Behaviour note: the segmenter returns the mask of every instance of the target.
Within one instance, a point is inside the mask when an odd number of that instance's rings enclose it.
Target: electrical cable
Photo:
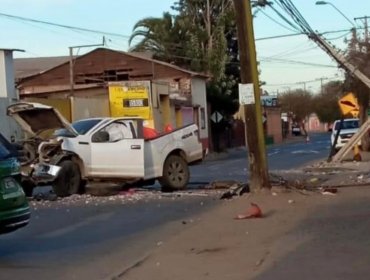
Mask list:
[[[105,35],[113,36],[115,37],[130,38],[130,36],[121,34],[92,29],[77,27],[68,25],[53,23],[53,22],[38,20],[24,17],[11,15],[2,13],[0,13],[0,16],[19,20],[32,22],[37,23],[45,24],[62,28],[66,28],[72,30],[77,30],[92,33],[97,33]]]
[[[290,31],[295,32],[298,30],[296,28],[292,29],[279,22],[270,16],[261,9],[260,8],[260,12],[272,21],[284,28]]]

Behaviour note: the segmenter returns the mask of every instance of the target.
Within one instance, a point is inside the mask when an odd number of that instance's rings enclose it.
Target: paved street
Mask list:
[[[316,160],[327,158],[330,148],[330,137],[329,133],[322,133],[320,134],[314,134],[310,135],[310,140],[307,144],[302,136],[294,137],[289,144],[281,144],[267,147],[267,153],[268,163],[270,171],[277,170],[282,170],[294,168]],[[247,177],[247,151],[243,148],[231,150],[222,160],[217,160],[201,165],[195,166],[191,169],[192,173],[191,182],[195,183],[200,182],[208,182],[214,180],[230,180],[245,181]]]
[[[145,192],[142,199],[124,203],[120,200],[110,200],[106,198],[99,198],[90,203],[88,199],[75,200],[68,198],[60,201],[44,203],[36,201],[33,207],[31,225],[12,234],[1,236],[0,241],[0,262],[1,270],[0,279],[29,279],[30,274],[35,279],[109,279],[113,276],[118,274],[153,249],[166,242],[169,237],[180,231],[200,213],[219,204],[218,194],[210,192],[206,196],[201,190],[195,191],[190,195],[170,194],[162,197],[160,193],[146,197]],[[301,139],[288,144],[272,146],[268,149],[270,169],[281,169],[292,168],[321,158],[325,158],[329,149],[329,134],[319,134],[311,136],[311,141],[307,144]],[[198,186],[200,182],[209,182],[216,179],[223,180],[227,179],[242,180],[246,175],[246,152],[242,148],[231,151],[225,158],[211,161],[192,167],[192,186]]]

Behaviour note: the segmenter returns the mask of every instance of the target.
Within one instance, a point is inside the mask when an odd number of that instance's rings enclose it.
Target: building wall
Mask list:
[[[207,109],[206,86],[206,81],[203,79],[193,78],[191,82],[191,88],[192,100],[193,106],[197,109],[193,109],[197,112],[194,112],[197,119],[194,121],[199,125],[199,130],[200,140],[202,141],[204,149],[208,149],[209,145],[208,140],[209,135],[208,130],[208,118]]]
[[[72,115],[74,121],[87,118],[102,117],[110,117],[109,103],[109,99],[107,95],[100,95],[102,96],[86,97],[74,97],[72,100]]]
[[[313,114],[309,116],[307,124],[307,130],[310,132],[323,132],[328,131],[328,125],[324,123],[321,123],[318,117],[314,114]]]
[[[10,141],[14,139],[14,140],[18,140],[22,139],[23,135],[22,131],[18,124],[10,117],[9,118],[6,114],[7,107],[14,102],[8,98],[0,98],[0,110],[1,114],[0,119],[0,133]]]
[[[169,116],[167,114],[167,109],[163,107],[165,106],[169,106],[169,86],[168,83],[162,82],[154,81],[152,82],[151,91],[152,112],[153,118],[153,128],[154,128],[158,131],[163,131],[165,124],[168,120]],[[165,102],[166,99],[168,102]]]
[[[67,99],[61,98],[26,98],[21,100],[29,102],[40,103],[46,105],[51,106],[58,110],[67,120],[71,122],[72,121],[71,114],[71,104],[70,99],[66,98]]]
[[[274,142],[275,143],[281,143],[283,138],[282,135],[282,129],[281,112],[281,108],[279,107],[264,107],[264,110],[266,114],[267,118],[266,123],[267,121],[267,135],[272,136],[273,136]]]
[[[11,104],[17,101],[17,96],[14,83],[14,71],[12,50],[0,50],[0,133],[9,140],[19,140],[23,137],[22,132],[20,128],[14,120],[6,115],[7,107]]]
[[[16,100],[17,98],[14,82],[15,80],[14,74],[13,55],[13,51],[11,50],[0,50],[0,97],[3,98],[7,98]]]

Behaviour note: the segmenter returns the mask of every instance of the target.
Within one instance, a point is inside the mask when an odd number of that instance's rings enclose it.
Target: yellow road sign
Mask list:
[[[339,99],[338,103],[343,115],[351,114],[352,115],[355,117],[357,117],[359,113],[359,107],[358,102],[356,98],[353,93],[348,93],[340,99]]]

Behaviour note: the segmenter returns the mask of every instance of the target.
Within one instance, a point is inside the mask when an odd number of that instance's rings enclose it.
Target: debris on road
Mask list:
[[[250,192],[249,185],[247,184],[233,184],[226,192],[221,195],[220,199],[230,199],[235,196],[241,196],[245,193],[249,193]]]
[[[39,192],[29,199],[30,204],[35,208],[49,207],[53,207],[57,208],[65,206],[77,205],[84,204],[88,206],[97,206],[109,203],[118,203],[123,204],[134,203],[145,200],[145,201],[166,199],[170,199],[174,200],[186,197],[218,197],[221,192],[216,190],[204,190],[204,189],[184,191],[180,191],[168,193],[164,193],[157,189],[130,188],[126,190],[118,189],[118,187],[112,186],[108,186],[108,190],[104,191],[102,187],[97,188],[94,190],[99,190],[98,193],[93,191],[88,194],[79,195],[75,194],[64,198],[58,197],[55,194],[52,190],[48,192]],[[202,200],[199,205],[205,205]]]
[[[260,218],[263,216],[262,211],[258,205],[252,202],[250,207],[245,214],[239,214],[233,219],[238,219],[236,220],[242,219],[259,218]]]
[[[236,184],[238,185],[241,184],[239,181],[231,180],[221,181],[217,180],[212,182],[204,188],[209,189],[227,189]]]

